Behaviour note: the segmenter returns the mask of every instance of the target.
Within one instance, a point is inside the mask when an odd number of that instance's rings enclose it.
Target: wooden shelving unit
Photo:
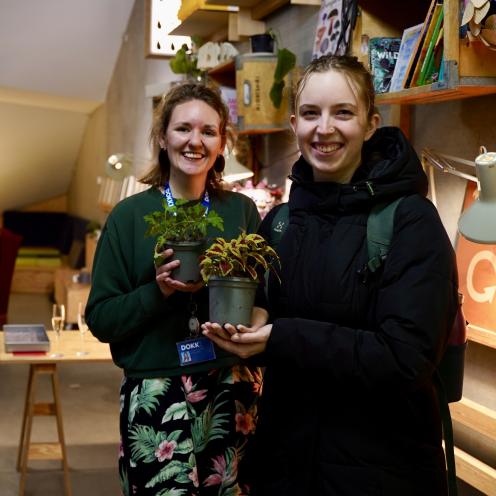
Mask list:
[[[397,92],[377,95],[377,103],[405,105],[418,104],[428,104],[496,93],[496,52],[489,50],[478,42],[469,44],[464,40],[459,40],[459,0],[444,0],[444,40],[445,80],[437,83],[407,89]],[[389,0],[375,3],[370,0],[361,0],[361,9],[353,39],[354,53],[365,62],[367,57],[360,53],[361,36],[366,34],[370,38],[377,36],[385,36],[400,37],[405,28],[423,21],[429,3],[423,0],[405,6],[405,11],[396,18],[390,12],[396,12],[395,3]]]

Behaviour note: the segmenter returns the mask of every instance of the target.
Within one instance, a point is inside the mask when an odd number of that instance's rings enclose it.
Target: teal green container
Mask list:
[[[166,247],[174,250],[174,253],[170,260],[180,260],[180,265],[178,268],[174,269],[171,275],[175,279],[184,283],[192,283],[200,281],[201,277],[200,273],[199,258],[204,252],[206,244],[204,240],[199,241],[167,242]]]
[[[258,283],[249,278],[227,277],[211,277],[208,282],[209,292],[209,320],[223,325],[227,323],[235,325],[241,324],[247,326],[251,324],[251,315],[255,299]]]

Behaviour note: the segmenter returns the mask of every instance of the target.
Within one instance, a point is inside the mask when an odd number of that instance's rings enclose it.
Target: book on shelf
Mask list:
[[[440,41],[443,35],[443,27],[444,11],[441,7],[441,10],[435,22],[434,28],[427,48],[424,60],[421,67],[418,79],[416,81],[416,85],[419,86],[424,85],[425,83],[427,72],[432,69],[433,60],[434,54],[434,49],[440,45]]]
[[[436,3],[433,13],[431,18],[420,50],[418,59],[416,63],[410,83],[409,87],[413,87],[417,85],[427,52],[429,46],[435,29],[441,14],[443,11],[443,3]]]
[[[391,80],[398,55],[401,41],[401,38],[377,37],[369,40],[369,57],[370,71],[373,77],[374,88],[377,93],[384,93],[389,91]]]
[[[442,71],[443,67],[443,50],[444,46],[443,39],[444,29],[442,26],[427,68],[424,80],[424,84],[429,84],[443,80],[443,75]]]
[[[8,324],[3,326],[5,352],[47,352],[50,348],[50,343],[44,324]]]
[[[398,55],[391,80],[389,91],[392,92],[403,90],[403,82],[408,68],[423,27],[423,23],[416,25],[408,28],[403,31]]]
[[[402,88],[408,88],[410,85],[411,79],[419,57],[421,49],[433,12],[438,0],[431,0],[424,22],[423,22],[421,31],[416,43],[409,61],[407,69],[406,69],[402,85]]]

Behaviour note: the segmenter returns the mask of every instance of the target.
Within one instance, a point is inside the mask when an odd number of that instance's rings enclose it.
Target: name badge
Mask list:
[[[200,337],[183,341],[176,343],[177,350],[178,352],[180,365],[185,366],[203,362],[212,360],[216,358],[213,342],[205,337]]]

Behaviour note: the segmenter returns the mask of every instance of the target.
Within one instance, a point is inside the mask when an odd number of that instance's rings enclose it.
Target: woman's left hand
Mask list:
[[[272,328],[272,324],[264,325],[260,327],[247,327],[242,325],[234,326],[230,324],[226,324],[222,328],[221,324],[208,322],[202,325],[202,330],[203,334],[214,342],[219,347],[244,359],[265,351],[267,342],[270,336]]]

